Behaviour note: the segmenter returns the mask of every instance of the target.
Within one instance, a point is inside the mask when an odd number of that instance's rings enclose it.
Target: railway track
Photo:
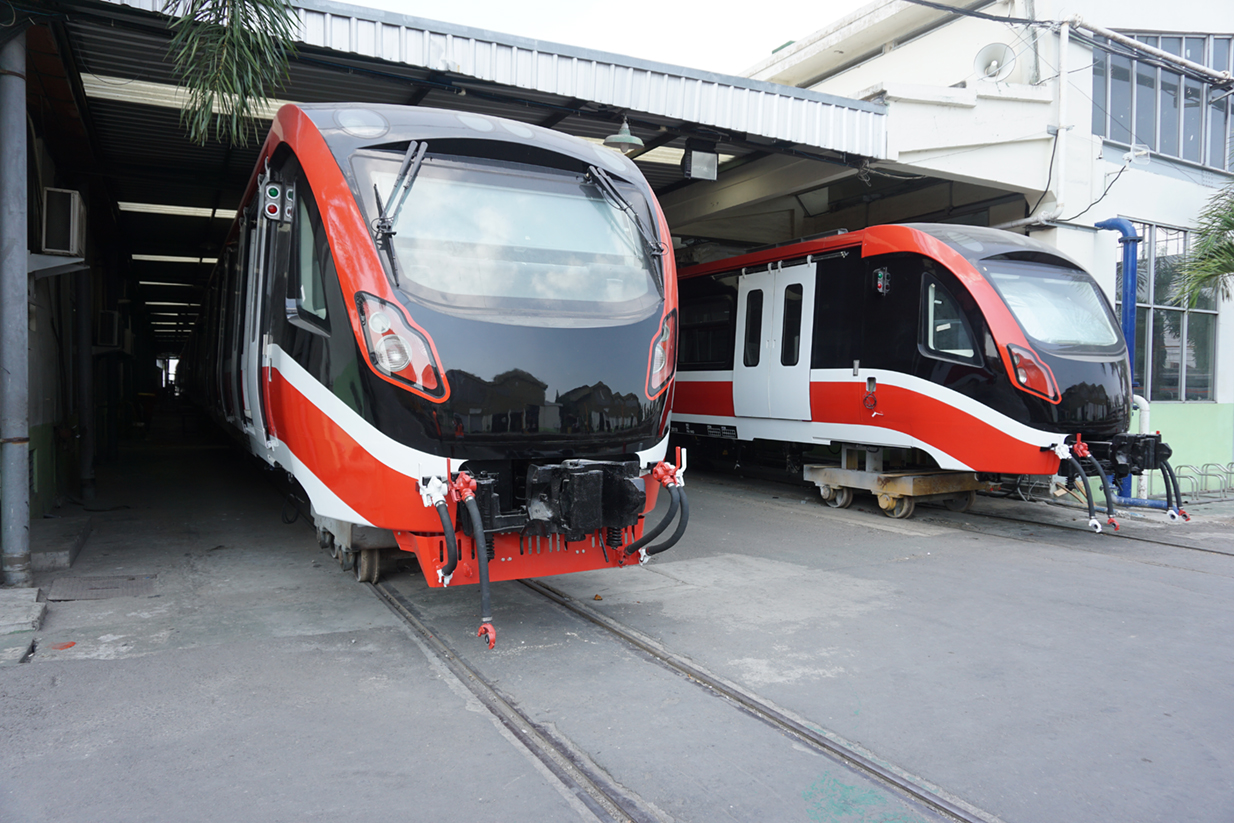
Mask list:
[[[760,721],[801,746],[860,773],[923,812],[925,816],[966,823],[1000,823],[999,818],[947,793],[942,789],[884,761],[802,717],[798,717],[745,688],[711,672],[686,657],[675,653],[658,641],[599,612],[551,586],[537,580],[523,580],[518,582],[529,592],[590,623],[648,661],[668,669],[704,691],[727,702],[733,709]],[[672,818],[616,781],[569,741],[536,723],[511,696],[504,695],[464,653],[454,647],[389,580],[371,585],[378,597],[390,607],[499,722],[560,781],[566,791],[576,796],[598,820],[668,823]]]

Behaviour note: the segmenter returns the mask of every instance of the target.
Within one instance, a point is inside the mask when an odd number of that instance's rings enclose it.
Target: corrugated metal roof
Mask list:
[[[801,146],[882,159],[886,157],[885,109],[878,105],[770,83],[728,76],[481,30],[394,13],[319,0],[296,3],[302,24],[302,42],[309,46],[444,73],[461,85],[470,80],[538,93],[588,101],[603,106]],[[104,0],[110,3],[159,13],[163,0]]]

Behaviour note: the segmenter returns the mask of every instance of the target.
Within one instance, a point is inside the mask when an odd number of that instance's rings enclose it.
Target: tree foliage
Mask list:
[[[181,112],[181,122],[193,142],[204,144],[213,132],[218,140],[244,146],[254,131],[255,106],[285,83],[299,25],[298,15],[287,0],[167,0],[162,10],[177,19],[172,23],[173,38],[168,49],[181,85],[188,91],[189,101]]]
[[[1218,293],[1228,300],[1234,290],[1234,189],[1232,184],[1216,194],[1201,213],[1197,228],[1193,233],[1191,248],[1180,269],[1179,290],[1184,305],[1195,306],[1202,295]]]

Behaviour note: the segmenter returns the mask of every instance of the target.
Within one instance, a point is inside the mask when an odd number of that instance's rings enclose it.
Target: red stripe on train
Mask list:
[[[717,381],[692,381],[682,380],[679,375],[677,379],[672,409],[674,413],[725,416],[734,416],[732,383]]]
[[[1051,451],[1042,452],[1039,446],[1028,444],[1002,431],[990,423],[929,395],[892,385],[880,385],[869,399],[864,384],[848,382],[813,382],[810,387],[811,414],[814,421],[841,424],[875,426],[905,433],[946,453],[977,471],[1013,474],[1054,474],[1058,467],[1058,457]]]
[[[441,530],[441,524],[436,512],[423,506],[415,479],[386,465],[378,460],[295,387],[276,369],[266,369],[269,410],[283,441],[302,464],[346,504],[371,523],[382,528],[422,531]]]

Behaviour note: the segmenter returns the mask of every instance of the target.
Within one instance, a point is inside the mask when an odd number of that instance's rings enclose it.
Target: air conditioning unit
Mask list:
[[[84,256],[85,244],[86,218],[84,204],[80,193],[74,190],[45,188],[43,204],[43,253],[79,257]]]
[[[96,346],[114,348],[120,346],[120,316],[118,311],[104,310],[99,312],[98,321],[98,329],[96,337]]]

